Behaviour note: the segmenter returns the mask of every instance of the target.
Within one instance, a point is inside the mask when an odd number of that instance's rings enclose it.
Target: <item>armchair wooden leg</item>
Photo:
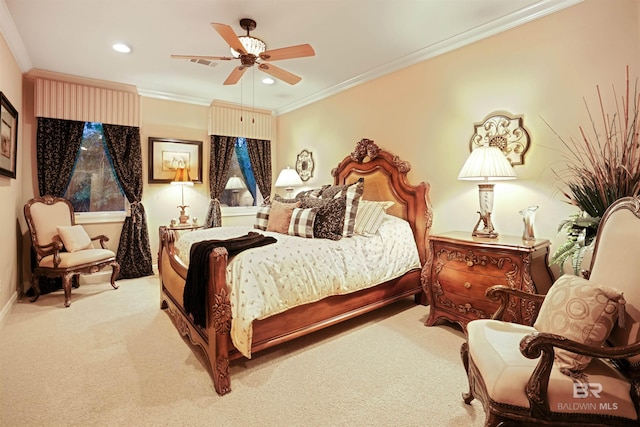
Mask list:
[[[31,285],[34,291],[34,295],[30,300],[30,302],[35,302],[39,297],[41,293],[39,285],[39,276],[32,274],[31,281]]]
[[[460,352],[465,371],[467,375],[469,383],[469,391],[462,394],[463,399],[466,404],[470,404],[473,401],[474,397],[472,388],[471,379],[469,376],[469,358],[468,343],[464,342],[461,347]]]
[[[72,282],[74,274],[65,274],[62,279],[62,282],[65,295],[65,307],[69,307],[70,306],[71,298],[71,294]]]
[[[112,265],[112,272],[110,282],[112,286],[114,289],[118,289],[119,286],[115,283],[115,280],[120,270],[120,266],[119,263],[114,261],[111,265]]]

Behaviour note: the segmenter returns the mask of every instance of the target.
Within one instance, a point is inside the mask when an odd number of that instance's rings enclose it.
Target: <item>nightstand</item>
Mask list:
[[[486,289],[494,285],[505,285],[532,293],[546,294],[553,282],[553,275],[548,266],[549,241],[541,238],[527,243],[519,236],[505,236],[501,235],[496,238],[483,238],[473,237],[470,232],[448,232],[429,237],[430,250],[421,275],[423,288],[430,304],[430,312],[425,324],[431,326],[441,319],[457,323],[464,329],[469,321],[482,318],[490,318],[499,306],[498,302],[493,302],[485,296]],[[505,320],[530,325],[534,322],[534,314],[537,307],[531,302],[526,302],[513,298],[505,313]]]

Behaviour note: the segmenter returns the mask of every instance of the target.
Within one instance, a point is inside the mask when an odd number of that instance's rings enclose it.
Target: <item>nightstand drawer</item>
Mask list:
[[[480,300],[487,300],[485,293],[487,288],[496,285],[508,285],[508,282],[504,275],[500,276],[489,276],[481,274],[464,273],[457,270],[444,267],[436,277],[436,278],[445,292],[459,295],[468,298]]]
[[[483,318],[490,318],[495,312],[499,308],[499,304],[492,302],[486,298],[482,300],[473,299],[452,293],[447,293],[438,297],[438,301],[441,307],[454,315],[464,317],[467,321]]]

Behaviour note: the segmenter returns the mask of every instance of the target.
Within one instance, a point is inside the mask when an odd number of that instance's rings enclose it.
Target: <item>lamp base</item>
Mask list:
[[[181,206],[176,206],[181,209],[180,210],[179,223],[181,225],[188,224],[189,219],[189,215],[186,214],[186,207],[190,207],[187,205],[179,205]]]
[[[481,212],[477,212],[480,217],[476,224],[472,233],[472,236],[476,237],[491,238],[496,238],[499,234],[495,230],[493,225],[491,221],[491,212],[487,212],[484,216]],[[482,228],[480,228],[482,222]]]

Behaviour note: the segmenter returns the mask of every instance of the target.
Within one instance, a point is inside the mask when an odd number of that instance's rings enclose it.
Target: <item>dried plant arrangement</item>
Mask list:
[[[622,197],[640,195],[640,158],[639,135],[640,119],[638,115],[640,108],[640,97],[637,79],[634,88],[634,95],[630,94],[629,70],[627,66],[625,92],[619,100],[614,86],[615,111],[611,116],[604,107],[600,88],[596,86],[600,111],[600,116],[596,122],[585,100],[585,105],[591,124],[590,133],[580,126],[580,139],[566,139],[554,132],[567,149],[563,156],[566,161],[566,168],[559,172],[553,171],[566,190],[561,190],[567,202],[579,208],[580,212],[561,222],[557,230],[567,232],[567,241],[554,252],[550,263],[561,266],[571,257],[574,273],[578,274],[585,250],[594,242],[600,220],[605,210],[615,201]]]

